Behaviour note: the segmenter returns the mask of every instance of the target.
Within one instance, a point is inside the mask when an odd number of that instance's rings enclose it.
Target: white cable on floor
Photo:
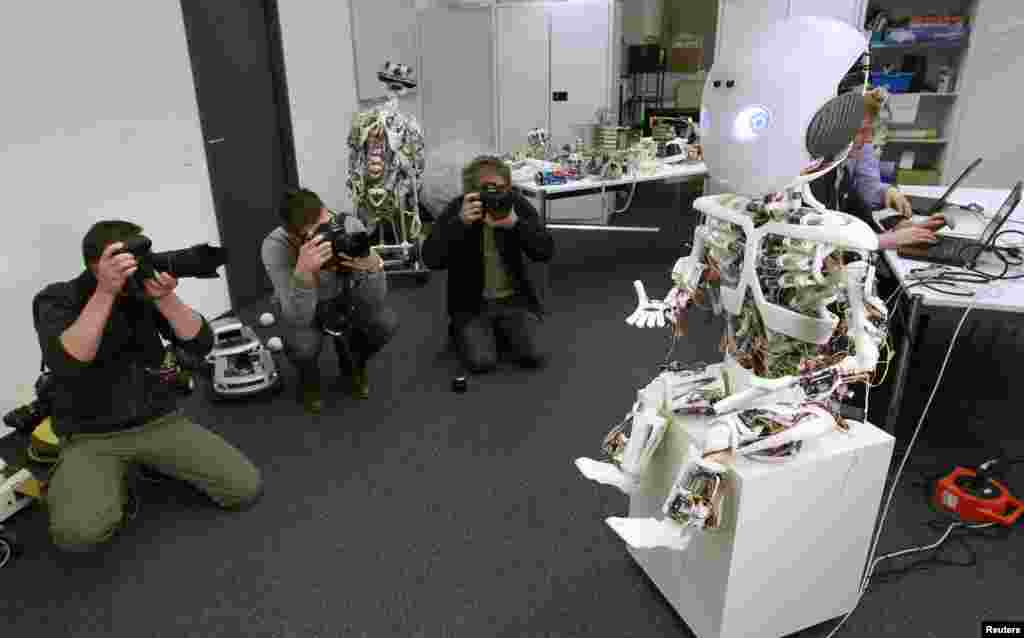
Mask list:
[[[930,407],[939,387],[953,350],[954,346],[968,315],[974,307],[977,301],[976,296],[965,311],[954,333],[934,386],[901,461],[887,497],[873,541],[858,596],[852,608],[839,622],[826,638],[832,638],[839,630],[856,609],[866,591],[872,575],[877,564],[882,560],[914,551],[920,551],[921,548],[912,548],[908,550],[903,550],[875,559],[877,548],[884,526],[885,520],[901,476],[907,461],[912,451]],[[954,527],[950,526],[946,533],[935,546],[941,543]]]
[[[616,210],[613,205],[611,214],[620,214],[625,212],[630,208],[632,200],[634,196],[637,184],[637,175],[634,171],[633,176],[633,182],[631,188],[630,194],[624,207],[620,210]],[[603,216],[606,218],[606,224],[608,215],[604,214],[607,209],[607,205],[605,200],[606,188],[604,181],[602,181],[601,191]]]

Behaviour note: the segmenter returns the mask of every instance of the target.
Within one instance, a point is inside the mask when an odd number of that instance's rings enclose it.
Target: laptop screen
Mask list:
[[[979,238],[982,243],[987,244],[991,241],[996,232],[1002,227],[1006,220],[1018,205],[1022,197],[1022,189],[1024,189],[1024,182],[1018,181],[996,214],[989,223]]]
[[[939,199],[934,202],[927,212],[929,214],[940,211],[945,205],[947,200],[970,173],[982,162],[982,158],[978,158],[969,165],[948,188]]]

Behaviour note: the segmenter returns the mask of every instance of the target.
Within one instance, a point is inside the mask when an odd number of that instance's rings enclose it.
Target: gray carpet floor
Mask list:
[[[623,224],[663,223],[662,234],[558,232],[549,309],[540,337],[553,357],[548,368],[533,373],[506,366],[495,374],[471,379],[467,394],[454,395],[448,387],[456,365],[445,349],[444,274],[438,272],[424,287],[395,280],[391,295],[404,324],[393,342],[371,363],[371,399],[359,403],[338,390],[328,394],[321,417],[303,417],[290,394],[238,403],[208,403],[200,392],[185,401],[189,414],[243,448],[265,472],[266,496],[252,511],[224,514],[183,484],[141,484],[142,512],[108,547],[90,556],[61,555],[48,543],[44,510],[28,510],[9,522],[25,542],[26,553],[1,572],[3,636],[243,637],[412,636],[684,637],[693,635],[632,560],[602,519],[627,511],[625,496],[582,479],[571,461],[581,455],[597,457],[602,436],[628,410],[636,390],[653,376],[667,346],[667,331],[630,329],[623,320],[636,304],[631,281],[643,279],[653,296],[663,294],[688,223],[664,208],[672,191],[642,188]],[[940,537],[921,482],[956,465],[978,463],[994,453],[1024,456],[1015,389],[1019,339],[1013,327],[992,329],[980,319],[969,341],[962,338],[897,494],[879,545],[881,553],[930,543]],[[982,619],[1024,619],[1019,590],[1024,538],[1017,533],[952,539],[939,551],[887,563],[839,636],[975,636]],[[916,354],[899,446],[903,446],[932,385],[958,315],[931,320],[927,338]],[[677,347],[678,359],[715,361],[721,321],[694,312],[690,337]],[[0,455],[16,463],[26,439],[12,436],[0,442]],[[338,376],[333,352],[327,351],[322,365],[329,388]],[[824,637],[835,624],[833,620],[800,632],[800,638]],[[1024,472],[1016,465],[1009,477],[1024,495]],[[255,306],[240,311],[251,322],[264,308]],[[285,366],[286,381],[294,382],[294,370]]]

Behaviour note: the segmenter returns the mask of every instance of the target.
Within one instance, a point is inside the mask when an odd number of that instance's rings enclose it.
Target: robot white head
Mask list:
[[[703,94],[700,123],[705,162],[710,173],[732,193],[755,197],[797,187],[827,173],[845,159],[864,116],[863,99],[854,92],[836,97],[838,83],[868,47],[865,37],[852,26],[834,19],[804,16],[776,23],[744,41],[743,46],[722,53],[708,75]]]

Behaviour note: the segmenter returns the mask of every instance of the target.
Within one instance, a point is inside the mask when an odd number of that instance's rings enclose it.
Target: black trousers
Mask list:
[[[526,367],[537,367],[542,363],[543,357],[538,349],[536,336],[539,319],[528,307],[524,298],[518,295],[506,299],[485,301],[479,314],[453,318],[452,332],[458,354],[463,363],[471,372],[478,373],[490,371],[497,366],[499,350],[510,355]]]

